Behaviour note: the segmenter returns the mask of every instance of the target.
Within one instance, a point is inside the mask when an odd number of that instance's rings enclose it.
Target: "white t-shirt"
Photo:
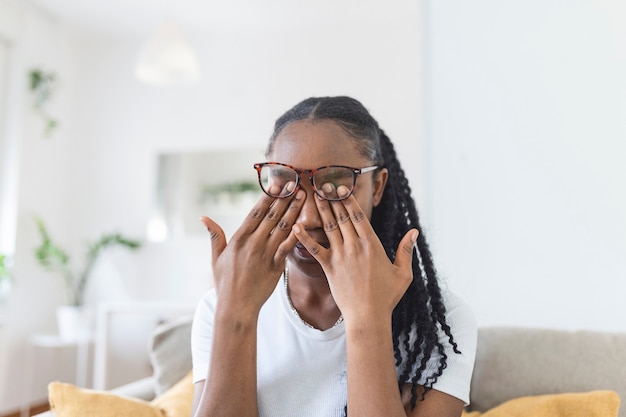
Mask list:
[[[257,363],[257,396],[260,417],[276,417],[302,415],[309,417],[343,417],[347,398],[347,365],[345,324],[341,323],[325,331],[314,329],[305,325],[291,310],[282,278],[273,293],[261,309],[258,322]],[[477,327],[472,311],[464,301],[450,292],[444,292],[444,301],[447,309],[446,318],[461,354],[456,354],[448,343],[446,335],[441,331],[440,339],[447,353],[447,366],[433,388],[458,398],[469,404],[469,389],[475,356]],[[192,330],[193,383],[207,379],[211,354],[214,313],[217,297],[213,289],[205,295],[197,307]],[[439,356],[434,353],[428,364],[421,383],[437,368]]]

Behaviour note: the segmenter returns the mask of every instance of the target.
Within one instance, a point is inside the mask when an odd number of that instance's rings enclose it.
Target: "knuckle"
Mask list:
[[[256,207],[255,207],[250,211],[249,216],[249,217],[255,220],[261,219],[263,215],[263,211],[260,208]]]
[[[340,211],[337,215],[338,222],[340,223],[344,223],[349,220],[350,217],[349,217],[348,213],[344,211]]]
[[[267,220],[274,221],[278,218],[279,214],[278,213],[274,208],[267,213],[266,218]]]
[[[354,223],[361,223],[366,217],[364,213],[362,211],[358,210],[353,212],[351,217],[352,217]]]
[[[229,243],[229,245],[234,252],[235,250],[235,252],[241,249],[243,245],[240,239],[234,239],[233,237]]]
[[[362,256],[369,258],[369,251],[367,247],[364,247],[360,245],[348,245],[346,249],[349,256],[353,257]]]
[[[277,225],[277,228],[282,231],[285,231],[289,229],[290,228],[289,223],[285,219],[281,219]]]
[[[288,210],[292,211],[293,210],[297,211],[300,210],[301,206],[301,205],[294,202],[293,202],[288,206]]]
[[[319,254],[320,253],[320,249],[319,246],[311,246],[313,247],[306,249],[308,250],[310,254],[314,256]]]
[[[324,225],[324,230],[327,231],[334,231],[338,226],[336,222],[331,220],[332,221],[327,221]]]
[[[409,254],[412,254],[414,247],[413,249],[413,245],[408,244],[403,246],[404,250]]]

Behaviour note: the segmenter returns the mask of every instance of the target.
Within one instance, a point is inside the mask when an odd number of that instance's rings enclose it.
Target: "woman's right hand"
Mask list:
[[[217,223],[205,215],[200,219],[210,233],[212,244],[212,262],[215,285],[218,296],[217,311],[241,317],[256,318],[262,306],[274,290],[285,266],[286,255],[293,249],[297,241],[291,229],[304,203],[305,192],[300,189],[289,198],[276,198],[265,195],[257,202],[240,227],[228,243],[222,229]]]

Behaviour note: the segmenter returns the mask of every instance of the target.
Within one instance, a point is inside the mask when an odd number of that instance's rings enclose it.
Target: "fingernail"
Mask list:
[[[269,187],[268,192],[272,195],[276,195],[281,191],[279,186],[277,184],[273,184]]]
[[[292,226],[292,230],[297,234],[301,232],[301,227],[300,229],[299,225],[295,224]]]

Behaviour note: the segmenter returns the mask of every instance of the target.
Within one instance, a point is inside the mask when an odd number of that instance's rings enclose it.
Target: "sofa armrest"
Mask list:
[[[147,401],[150,401],[155,398],[155,382],[154,377],[147,377],[142,379],[141,379],[110,390],[111,393],[118,395],[135,398]]]

